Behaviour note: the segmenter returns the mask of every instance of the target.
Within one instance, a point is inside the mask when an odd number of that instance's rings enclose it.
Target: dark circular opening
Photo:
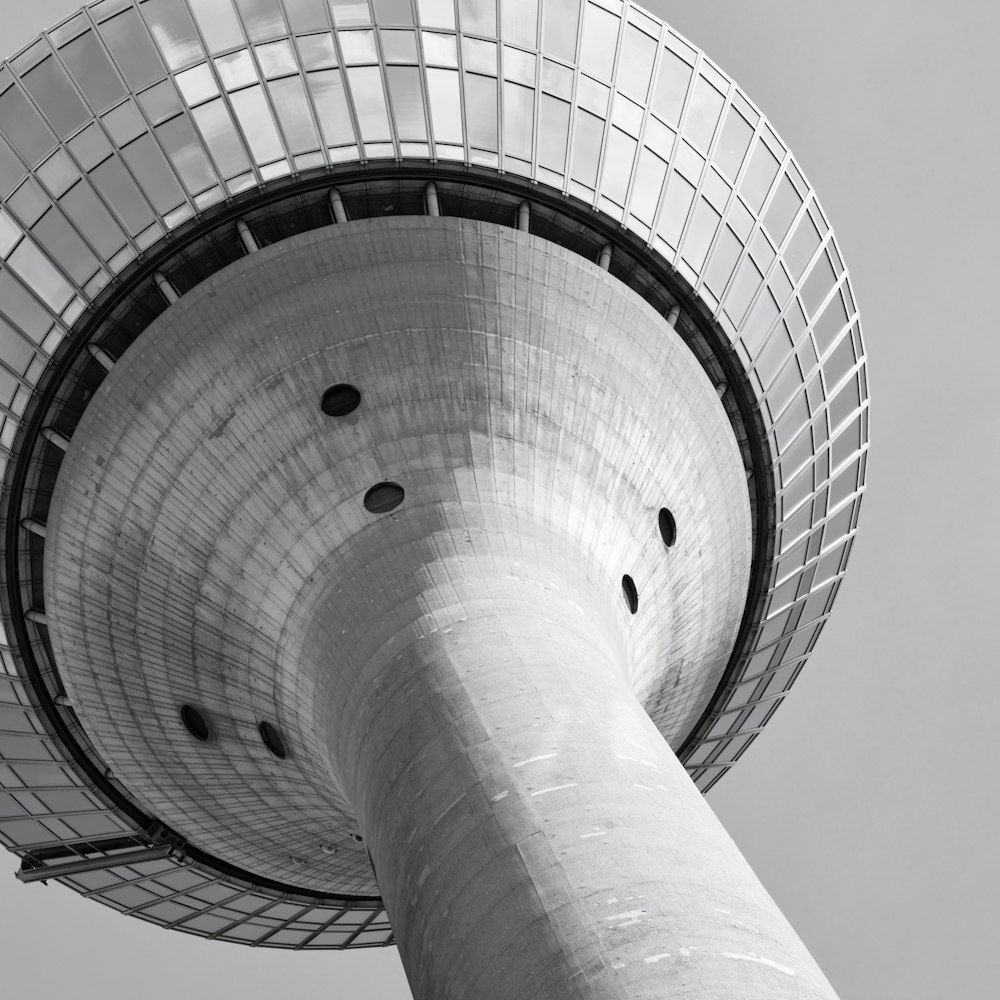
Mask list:
[[[262,741],[270,752],[279,759],[284,759],[288,755],[282,738],[276,727],[268,721],[262,721],[259,725],[259,731]]]
[[[665,546],[669,548],[676,542],[676,522],[671,512],[666,508],[661,508],[658,517],[658,524],[660,533]]]
[[[210,736],[210,729],[207,721],[200,711],[189,704],[184,704],[180,710],[180,718],[187,731],[196,739],[200,741],[207,741]]]
[[[321,400],[321,409],[325,415],[337,417],[342,417],[352,412],[359,406],[361,399],[361,392],[355,387],[348,384],[336,384],[325,391]]]
[[[622,590],[630,613],[634,615],[637,611],[638,607],[638,593],[634,581],[630,575],[626,574],[622,578]]]
[[[364,842],[364,837],[359,833],[354,832],[350,835],[353,842],[360,844]]]
[[[381,482],[370,488],[364,496],[364,505],[367,510],[373,513],[383,513],[393,510],[401,504],[405,495],[403,488],[398,484],[393,482]]]

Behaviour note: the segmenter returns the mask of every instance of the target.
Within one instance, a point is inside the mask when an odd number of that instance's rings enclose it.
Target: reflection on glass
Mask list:
[[[219,91],[208,63],[204,63],[176,75],[175,81],[182,95],[190,107],[218,95]]]
[[[584,19],[584,24],[581,47],[580,64],[581,69],[604,80],[610,80],[612,76],[620,19],[593,4],[587,4]]]
[[[617,82],[620,89],[645,102],[648,93],[656,51],[656,41],[631,24],[626,27],[623,53]]]
[[[778,161],[762,141],[758,140],[748,167],[741,184],[741,192],[752,210],[758,214],[780,166]]]
[[[15,279],[12,273],[0,269],[0,306],[7,318],[36,344],[41,342],[51,325],[52,321],[51,317],[36,300]]]
[[[818,350],[821,355],[827,351],[847,324],[848,320],[848,312],[844,305],[842,295],[838,293],[833,296],[814,326],[814,336]]]
[[[143,6],[143,17],[169,68],[175,70],[204,58],[205,53],[186,8],[175,0],[148,0]]]
[[[454,8],[452,0],[417,0],[417,4],[421,23],[423,27],[434,27],[454,30],[455,26]]]
[[[139,95],[139,102],[144,112],[153,125],[158,124],[182,110],[182,105],[171,81],[165,80]]]
[[[250,165],[241,139],[234,126],[227,108],[220,97],[208,103],[200,106],[192,112],[195,121],[213,158],[225,179],[244,172]]]
[[[703,150],[708,149],[721,113],[724,101],[723,95],[705,80],[703,76],[698,76],[690,100],[684,128],[685,133],[695,146]]]
[[[591,189],[596,187],[597,178],[601,149],[603,141],[604,120],[578,108],[576,112],[571,172],[574,178]]]
[[[828,254],[822,253],[819,257],[799,292],[808,315],[812,317],[836,282],[837,277],[830,262]]]
[[[653,97],[651,107],[666,122],[676,125],[680,118],[692,73],[692,68],[669,49],[664,49]]]
[[[112,140],[117,146],[122,147],[146,131],[146,124],[133,101],[129,100],[102,117],[102,121]]]
[[[70,149],[85,171],[88,170],[112,154],[112,147],[102,131],[95,124],[89,126],[80,133],[72,138],[68,144]]]
[[[315,107],[321,130],[327,146],[337,146],[356,142],[350,118],[342,76],[340,70],[329,70],[309,74],[306,79]]]
[[[307,70],[322,69],[337,67],[338,63],[332,37],[330,34],[303,36],[297,39],[299,53],[303,68]]]
[[[716,164],[732,179],[736,178],[753,135],[753,128],[734,107],[730,107],[715,154]]]
[[[401,140],[426,141],[427,135],[419,68],[410,66],[389,66],[386,71],[390,96],[397,134]]]
[[[164,71],[159,57],[135,10],[131,8],[98,26],[98,30],[111,52],[128,85],[134,91],[164,76]]]
[[[217,183],[217,178],[190,122],[181,115],[157,127],[155,131],[158,139],[181,178],[189,193],[195,194]]]
[[[50,201],[41,187],[33,177],[28,177],[6,203],[12,208],[20,220],[21,224],[30,227],[43,215],[50,205]]]
[[[5,258],[10,251],[11,251],[23,234],[21,229],[8,213],[0,207],[0,258]]]
[[[658,233],[673,248],[678,248],[682,230],[688,215],[694,195],[695,188],[679,174],[675,172],[671,176],[665,193],[658,226]]]
[[[542,69],[542,85],[543,89],[570,101],[572,95],[573,71],[549,59],[544,59]]]
[[[31,166],[51,150],[55,143],[55,139],[37,112],[30,104],[25,96],[14,86],[0,96],[0,128],[11,144]]]
[[[348,78],[363,142],[387,141],[391,138],[391,133],[380,72],[377,66],[359,67],[348,70]]]
[[[105,206],[98,198],[87,181],[80,181],[60,201],[60,205],[86,239],[103,259],[108,259],[125,244],[125,235]]]
[[[578,0],[545,0],[543,11],[543,51],[570,63],[575,63],[579,15],[581,5]]]
[[[435,143],[463,143],[463,134],[458,75],[456,71],[440,69],[428,69],[426,73],[432,125]]]
[[[566,157],[570,111],[571,104],[543,93],[539,128],[538,159],[540,165],[559,172],[564,171]]]
[[[298,68],[290,40],[282,40],[255,47],[255,52],[265,77],[273,78],[297,72]]]
[[[410,0],[373,0],[373,4],[376,22],[380,24],[395,25],[413,25],[413,15]]]
[[[255,162],[259,164],[264,164],[284,156],[284,152],[270,108],[260,86],[256,85],[234,93],[231,97],[233,108]]]
[[[246,44],[243,33],[230,0],[188,0],[210,52],[214,54]]]
[[[384,58],[387,63],[401,63],[414,64],[418,62],[415,32],[400,30],[382,30],[380,34]]]
[[[368,6],[367,0],[328,0],[337,27],[346,27],[360,25],[367,25],[372,23],[371,15]]]
[[[501,16],[502,30],[504,41],[534,49],[537,45],[537,13],[538,7],[537,0],[501,0]]]
[[[288,18],[290,27],[293,32],[302,32],[329,28],[328,13],[326,0],[281,0]]]
[[[764,224],[777,246],[781,245],[803,201],[788,176],[784,175],[780,182],[764,218]]]
[[[268,85],[274,106],[277,110],[281,126],[288,146],[294,155],[316,149],[320,144],[310,111],[302,80],[298,75],[273,81]]]
[[[820,243],[820,236],[810,216],[806,213],[802,216],[785,252],[784,257],[786,265],[793,282],[797,283]]]
[[[466,105],[468,110],[467,119],[470,146],[495,152],[498,150],[497,127],[498,123],[497,108],[497,82],[495,78],[466,73],[465,78]]]
[[[637,143],[635,139],[616,128],[612,128],[609,134],[605,164],[603,170],[601,192],[620,206],[624,204],[630,180]]]
[[[607,113],[611,89],[581,74],[578,84],[577,102],[579,106],[604,118]]]
[[[7,264],[35,293],[44,302],[58,314],[70,302],[74,294],[73,289],[35,245],[29,240],[22,240],[7,259]]]
[[[184,201],[184,194],[174,174],[153,138],[147,133],[128,146],[123,152],[126,161],[135,176],[142,178],[143,189],[158,214],[164,215]]]
[[[344,31],[338,32],[338,38],[345,64],[366,64],[378,62],[373,29],[364,31]]]
[[[666,162],[646,148],[641,151],[630,203],[630,212],[649,226],[652,223],[666,171]]]
[[[37,104],[49,120],[60,137],[66,136],[91,116],[77,94],[64,70],[58,64],[53,56],[44,60],[22,78],[23,83]]]
[[[278,0],[236,0],[237,6],[252,41],[259,41],[280,36],[286,33],[286,27]]]
[[[57,209],[51,208],[32,230],[33,238],[60,264],[63,269],[76,284],[81,286],[99,269],[100,263],[80,237]]]
[[[112,156],[91,172],[90,176],[95,186],[119,217],[128,233],[134,235],[140,232],[154,221],[154,216],[142,192],[117,156]]]
[[[457,48],[455,35],[424,31],[422,37],[425,61],[428,64],[454,67],[458,66]]]
[[[249,50],[245,49],[216,58],[215,63],[224,87],[229,91],[254,83],[259,82],[257,69]]]
[[[725,307],[730,317],[737,326],[741,324],[752,297],[759,287],[763,279],[762,275],[752,259],[748,256],[742,261],[736,276],[726,296]]]
[[[534,86],[536,57],[534,53],[527,53],[515,48],[504,45],[503,53],[504,78],[530,86]]]
[[[127,91],[93,31],[87,31],[61,49],[60,54],[78,85],[93,108],[99,111],[123,97]]]
[[[699,199],[684,242],[683,256],[696,271],[700,271],[704,264],[705,258],[721,217],[704,199]]]

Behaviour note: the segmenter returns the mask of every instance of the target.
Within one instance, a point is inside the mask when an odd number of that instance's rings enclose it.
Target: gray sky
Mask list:
[[[978,1000],[996,992],[994,899],[1000,886],[996,828],[1000,819],[993,699],[1000,694],[993,623],[1000,541],[993,509],[1000,486],[996,416],[987,406],[1000,365],[1000,342],[989,323],[986,291],[996,284],[994,232],[1000,220],[995,174],[1000,145],[994,118],[1000,95],[995,69],[1000,5],[974,0],[840,0],[836,4],[814,0],[648,0],[647,5],[712,55],[771,118],[817,188],[843,249],[862,314],[870,357],[873,447],[859,540],[835,612],[793,694],[742,762],[710,795],[710,802],[838,990],[841,1000]],[[0,938],[3,942],[5,995],[23,1000],[54,997],[69,987],[77,1000],[222,996],[269,999],[279,990],[301,998],[359,995],[386,1000],[409,1000],[395,950],[313,954],[253,950],[169,933],[82,899],[63,887],[16,884],[14,855],[0,854]],[[76,8],[76,0],[0,0],[0,50],[7,55]]]

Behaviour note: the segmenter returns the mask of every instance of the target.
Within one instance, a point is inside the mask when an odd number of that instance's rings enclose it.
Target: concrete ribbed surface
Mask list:
[[[651,701],[670,691],[656,724],[676,747],[712,694],[733,644],[747,591],[750,531],[744,472],[726,416],[702,370],[662,318],[610,276],[562,249],[501,227],[447,219],[392,219],[334,227],[271,246],[210,279],[172,306],[119,361],[83,416],[63,465],[51,510],[45,557],[46,611],[57,661],[83,725],[118,778],[143,807],[202,848],[258,874],[325,891],[376,892],[366,854],[349,836],[373,819],[360,783],[358,740],[338,713],[367,689],[390,651],[456,629],[486,644],[490,622],[536,622],[532,640],[553,653],[576,633],[625,691]],[[347,381],[362,389],[362,407],[339,421],[322,415],[318,401],[327,385]],[[387,478],[405,486],[406,502],[392,514],[373,516],[360,503],[367,487]],[[178,707],[194,702],[209,716],[216,739],[196,744],[179,724]],[[271,757],[256,732],[262,718],[276,723],[290,748],[287,761]],[[659,507],[670,506],[678,523],[678,544],[666,551],[655,527]],[[636,578],[640,613],[629,616],[619,588],[623,572]]]

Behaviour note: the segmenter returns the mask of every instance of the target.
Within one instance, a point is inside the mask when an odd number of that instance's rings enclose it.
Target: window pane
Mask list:
[[[619,18],[592,4],[588,4],[585,12],[580,61],[581,69],[604,80],[611,80],[619,28]]]
[[[187,9],[179,0],[147,0],[143,7],[143,16],[169,68],[177,69],[204,58],[205,53]]]
[[[258,41],[276,37],[288,33],[278,0],[235,0],[252,41]]]
[[[384,93],[380,72],[377,66],[353,68],[347,71],[351,92],[363,142],[384,141],[391,138]]]
[[[421,26],[426,27],[434,27],[450,29],[455,29],[454,9],[452,0],[417,0]]]
[[[498,120],[497,113],[497,82],[495,78],[466,73],[465,79],[465,94],[468,119],[469,145],[496,152],[498,148],[497,131]]]
[[[624,205],[630,180],[637,143],[635,139],[616,128],[612,128],[609,135],[608,145],[601,186],[601,192],[619,205]]]
[[[280,158],[285,155],[274,121],[271,111],[259,84],[235,93],[231,96],[234,111],[245,135],[253,157],[256,163],[264,164]]]
[[[495,0],[459,0],[460,18],[463,32],[496,37],[496,5]]]
[[[179,116],[156,128],[156,135],[188,190],[192,195],[200,192],[216,184],[218,180],[193,127],[185,117]],[[235,173],[245,168],[245,166],[236,166]]]
[[[572,177],[591,188],[596,187],[601,147],[603,142],[604,120],[578,109],[576,115],[572,161]]]
[[[790,241],[784,255],[785,262],[793,282],[797,283],[807,265],[820,244],[820,236],[808,214],[804,214],[800,220],[795,232]]]
[[[665,121],[675,125],[678,123],[693,71],[691,67],[668,49],[664,49],[651,108]]]
[[[35,245],[29,240],[23,240],[8,258],[7,263],[37,295],[58,314],[67,305],[74,295],[73,289]]]
[[[255,47],[255,51],[265,77],[272,78],[298,72],[298,67],[290,40],[281,40],[268,44]]]
[[[543,47],[544,51],[567,62],[575,63],[580,5],[579,0],[545,0],[543,12]]]
[[[684,129],[685,133],[698,148],[706,151],[709,146],[721,113],[724,102],[723,96],[700,75],[695,84],[688,108]]]
[[[214,77],[208,64],[204,63],[176,75],[175,81],[182,95],[189,106],[193,106],[219,94],[219,90]]]
[[[64,269],[79,286],[84,283],[99,269],[99,262],[80,237],[72,228],[60,212],[53,208],[48,211],[32,230],[32,235]]]
[[[546,94],[542,96],[538,156],[540,165],[561,173],[565,171],[570,109],[570,104]]]
[[[755,213],[759,212],[768,193],[780,166],[778,161],[763,143],[759,139],[741,185],[741,191],[750,207]]]
[[[90,176],[95,186],[118,215],[130,235],[136,235],[155,220],[149,206],[135,182],[117,157],[110,157],[93,171]]]
[[[143,189],[158,214],[164,215],[184,201],[184,194],[175,176],[154,139],[147,133],[134,141],[123,150],[123,156],[136,177],[142,178]]]
[[[679,246],[682,229],[688,215],[694,195],[695,188],[679,174],[674,173],[668,183],[658,227],[659,234],[675,249]]]
[[[126,89],[92,30],[88,31],[62,48],[59,52],[70,72],[93,107],[99,111],[110,105],[125,95]]]
[[[60,201],[60,205],[101,257],[106,260],[115,254],[125,243],[125,235],[105,206],[97,197],[88,183],[83,181],[74,186]]]
[[[373,0],[373,4],[376,23],[383,25],[412,25],[414,21],[410,0]]]
[[[373,30],[365,31],[346,31],[338,32],[338,38],[345,63],[358,65],[373,64],[378,61]]]
[[[235,128],[222,99],[218,98],[196,109],[192,113],[195,121],[204,138],[209,150],[226,180],[247,170],[250,165],[241,139]]]
[[[666,163],[645,147],[640,154],[638,167],[630,203],[630,212],[647,225],[651,225],[666,172]]]
[[[326,144],[332,146],[348,144],[356,141],[350,118],[344,87],[340,71],[332,70],[308,74],[307,82],[317,113]]]
[[[294,76],[270,82],[269,87],[288,146],[293,154],[303,153],[318,148],[320,143],[311,115],[301,78]]]
[[[699,199],[684,244],[683,256],[696,271],[700,271],[720,220],[720,215],[703,199]]]
[[[158,124],[181,111],[183,107],[174,87],[169,80],[165,80],[145,92],[139,96],[139,101],[146,115],[154,125]]]
[[[329,23],[326,4],[325,0],[283,0],[283,4],[290,23],[290,27],[293,32],[308,31],[329,28]]]
[[[31,166],[36,163],[55,146],[55,139],[36,110],[30,104],[25,96],[16,87],[12,87],[0,96],[0,127],[11,144]],[[23,175],[23,170],[15,171]]]
[[[457,72],[443,69],[428,69],[427,73],[429,97],[435,141],[458,144],[463,143],[463,127],[459,94],[459,78]]]
[[[504,134],[504,154],[530,161],[532,153],[532,135],[534,111],[534,99],[535,93],[533,89],[505,81],[503,90],[504,110],[503,122]]]
[[[395,30],[381,31],[382,48],[386,62],[414,64],[418,62],[415,32],[409,31]]]
[[[339,27],[358,25],[367,25],[372,23],[371,15],[366,0],[328,0],[333,14],[335,24]]]
[[[501,0],[502,34],[505,41],[532,49],[537,47],[537,0]]]
[[[210,51],[216,53],[245,44],[243,34],[230,0],[188,0]]]
[[[16,281],[11,273],[0,269],[0,302],[4,313],[11,322],[36,343],[41,343],[52,323],[51,317],[35,299]]]
[[[398,138],[404,141],[426,141],[427,136],[419,69],[415,67],[403,66],[389,66],[387,70],[388,84]]]
[[[98,29],[112,53],[128,85],[135,90],[161,78],[165,75],[160,59],[136,12],[130,9],[100,25]],[[144,13],[149,8],[148,3],[144,8]]]
[[[626,29],[623,54],[619,70],[618,87],[622,90],[645,102],[649,90],[656,50],[656,41],[632,25],[628,25]]]
[[[705,281],[708,288],[718,296],[722,294],[731,276],[737,260],[743,247],[733,232],[727,226],[722,229],[722,234],[713,251],[706,273]]]
[[[715,161],[730,178],[735,179],[739,171],[753,135],[753,127],[731,106],[715,153]]]
[[[298,44],[300,57],[303,67],[307,70],[337,67],[338,63],[332,37],[330,34],[299,37]],[[415,56],[412,62],[416,61]]]
[[[54,57],[49,57],[22,78],[25,86],[45,115],[46,115],[60,137],[65,137],[87,120],[90,115],[72,86],[66,73],[57,63]]]

